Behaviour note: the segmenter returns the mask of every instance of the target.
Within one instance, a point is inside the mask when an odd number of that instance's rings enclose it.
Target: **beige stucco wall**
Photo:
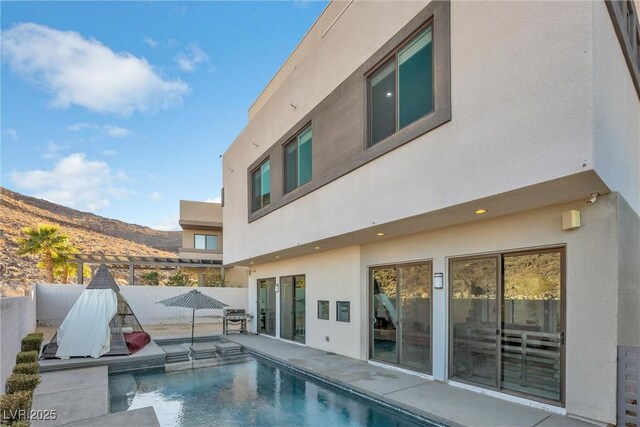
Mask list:
[[[618,180],[605,171],[615,168],[614,163],[600,162],[596,168],[594,157],[593,62],[593,34],[592,7],[590,2],[454,2],[451,7],[452,121],[298,200],[252,223],[247,223],[247,189],[246,168],[270,145],[412,17],[423,6],[414,3],[354,2],[328,32],[313,56],[306,57],[272,95],[224,155],[225,229],[235,237],[225,244],[225,264],[360,229],[502,193],[594,168],[616,190]],[[633,184],[624,184],[621,191],[633,191]],[[295,98],[299,104],[295,110],[288,105]],[[279,230],[277,239],[271,230]]]
[[[249,278],[249,298],[248,309],[257,319],[257,279],[276,277],[276,284],[281,276],[304,274],[306,278],[306,345],[356,358],[362,358],[360,351],[364,337],[361,333],[359,320],[366,305],[356,304],[361,298],[359,270],[360,263],[359,246],[353,246],[311,256],[302,257],[258,266],[252,266]],[[351,301],[351,323],[335,322],[336,310],[335,301]],[[330,321],[317,319],[317,300],[330,300]],[[276,322],[276,329],[279,336],[280,319],[277,315]],[[252,332],[256,331],[257,321],[251,325]],[[279,294],[277,298],[279,308]],[[330,337],[327,342],[325,337]]]
[[[213,235],[217,236],[217,250],[205,250],[208,252],[213,253],[222,254],[223,250],[223,234],[222,230],[210,230],[200,229],[202,230],[194,229],[184,229],[182,232],[182,249],[193,249],[195,245],[195,235],[198,234],[209,235]]]
[[[444,272],[446,288],[433,291],[433,374],[436,379],[446,381],[448,376],[448,257],[558,245],[566,245],[566,308],[566,409],[568,414],[608,423],[615,423],[616,348],[620,329],[638,317],[628,309],[620,310],[620,326],[618,320],[618,284],[620,279],[619,250],[618,194],[613,193],[599,198],[596,204],[588,205],[582,200],[482,221],[381,241],[377,243],[350,247],[251,267],[248,309],[256,314],[256,279],[294,274],[307,274],[307,345],[317,348],[367,360],[368,356],[368,267],[377,265],[418,260],[433,260],[434,272]],[[581,210],[582,228],[570,231],[561,231],[561,213],[570,209]],[[336,300],[348,300],[352,302],[351,324],[335,322],[335,304]],[[318,299],[330,299],[331,321],[317,320],[316,305]],[[637,291],[637,270],[626,261],[626,269],[631,270],[629,287]],[[639,221],[634,212],[627,208],[624,223]]]
[[[207,222],[222,223],[222,208],[220,203],[201,202],[197,201],[180,200],[180,220],[205,221]]]
[[[618,315],[620,320],[618,326],[619,344],[629,346],[640,346],[640,220],[637,214],[623,198],[618,198],[618,225],[618,261],[619,265],[618,280],[619,284],[618,293]]]
[[[225,276],[225,286],[230,287],[247,287],[248,281],[248,275],[249,271],[248,268],[242,267],[235,267],[231,268],[225,268],[224,272]]]
[[[640,99],[636,91],[604,1],[589,2],[593,12],[593,76],[594,136],[594,159],[596,171],[610,187],[621,193],[635,212],[640,214]]]

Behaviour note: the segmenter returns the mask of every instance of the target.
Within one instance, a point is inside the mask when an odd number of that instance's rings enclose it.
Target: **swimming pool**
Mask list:
[[[148,406],[153,406],[162,426],[304,426],[408,426],[428,425],[387,410],[375,403],[344,392],[265,361],[252,358],[245,362],[200,369],[173,372],[157,369],[109,375],[109,384],[111,413]]]

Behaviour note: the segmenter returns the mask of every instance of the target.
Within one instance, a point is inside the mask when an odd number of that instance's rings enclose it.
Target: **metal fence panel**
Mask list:
[[[640,427],[640,407],[639,403],[640,397],[640,347],[624,346],[618,346],[617,398],[617,425],[620,427]]]

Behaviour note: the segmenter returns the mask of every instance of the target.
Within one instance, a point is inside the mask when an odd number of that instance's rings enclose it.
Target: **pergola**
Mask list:
[[[68,261],[77,264],[77,284],[83,284],[83,270],[84,264],[100,264],[121,266],[129,269],[129,283],[134,285],[135,266],[175,268],[176,267],[201,268],[219,268],[221,276],[224,280],[224,269],[221,261],[217,260],[194,259],[159,257],[135,256],[123,255],[86,254],[76,254]],[[198,285],[203,285],[203,273],[198,273]]]

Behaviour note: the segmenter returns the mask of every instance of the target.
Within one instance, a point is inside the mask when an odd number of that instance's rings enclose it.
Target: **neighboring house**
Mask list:
[[[249,110],[249,123],[224,155],[224,265],[250,267],[248,307],[256,317],[255,332],[329,351],[425,374],[439,381],[602,423],[616,423],[616,357],[618,346],[640,346],[639,216],[640,208],[640,34],[634,2],[398,2],[332,1]]]
[[[220,261],[220,267],[214,269],[220,272],[220,279],[224,281],[225,286],[247,287],[247,268],[222,268],[223,250],[223,236],[222,207],[220,203],[215,203],[180,200],[180,213],[179,224],[182,229],[182,246],[179,250],[179,259],[207,260]],[[203,269],[185,269],[198,275],[198,283],[201,287],[205,283],[207,271]]]

